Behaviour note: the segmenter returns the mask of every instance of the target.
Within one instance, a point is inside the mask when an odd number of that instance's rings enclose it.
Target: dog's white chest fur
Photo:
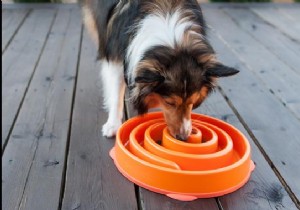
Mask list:
[[[137,33],[128,47],[127,51],[128,69],[128,78],[131,80],[136,76],[134,70],[136,69],[137,65],[142,58],[145,52],[155,46],[168,46],[173,48],[181,42],[183,37],[186,30],[194,24],[194,23],[181,17],[181,13],[180,8],[171,14],[151,14],[146,17],[139,23]]]

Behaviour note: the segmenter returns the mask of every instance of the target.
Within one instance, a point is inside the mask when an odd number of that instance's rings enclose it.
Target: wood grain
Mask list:
[[[6,210],[17,209],[26,209],[30,210],[35,209],[53,210],[58,208],[59,204],[66,149],[71,112],[73,93],[76,75],[77,59],[79,51],[81,24],[80,24],[80,14],[78,10],[75,11],[59,10],[44,51],[33,78],[19,115],[4,153],[2,160],[3,167],[2,184],[2,191],[3,199],[2,208]],[[40,14],[39,19],[46,17]],[[35,27],[43,27],[41,24]]]
[[[282,13],[276,8],[263,8],[265,9],[259,8],[252,8],[252,12],[253,11],[258,15],[264,19],[265,21],[278,28],[284,33],[289,36],[292,40],[294,40],[299,43],[300,39],[300,27],[297,21],[290,21],[292,20],[288,16],[283,13]],[[300,9],[299,5],[295,4],[295,9]]]
[[[279,7],[277,8],[279,12],[283,14],[292,21],[290,26],[293,27],[300,27],[298,26],[300,19],[299,7],[300,6],[296,7],[297,6],[289,8],[285,8]]]
[[[211,9],[204,13],[209,18],[208,22],[225,41],[225,42],[240,60],[247,65],[247,66],[259,81],[260,83],[264,85],[266,89],[273,93],[281,102],[285,106],[300,120],[300,104],[298,91],[300,93],[300,74],[298,74],[294,71],[284,62],[274,55],[272,51],[267,49],[259,42],[238,26],[230,17],[220,10],[218,12]]]
[[[99,75],[100,65],[95,60],[97,54],[95,46],[88,37],[86,31],[83,37],[83,41],[81,53],[78,80],[74,105],[71,133],[70,146],[67,164],[66,182],[62,206],[62,209],[108,209],[112,210],[129,209],[137,209],[134,185],[122,176],[117,170],[112,160],[109,156],[109,150],[113,147],[115,140],[104,138],[101,133],[102,126],[106,121],[107,115],[102,108],[102,101],[101,84]]]
[[[195,112],[209,115],[218,118],[227,122],[239,129],[247,138],[251,146],[251,153],[252,159],[255,163],[256,167],[246,185],[240,189],[232,193],[219,198],[221,206],[225,210],[260,210],[284,209],[288,210],[293,209],[297,209],[295,205],[282,185],[261,153],[235,114],[226,102],[218,90],[209,97],[199,109],[195,110]],[[227,77],[222,83],[226,83]],[[220,53],[224,54],[221,50]]]
[[[300,51],[300,41],[298,44],[293,41],[288,37],[282,33],[279,29],[275,28],[267,23],[262,19],[258,16],[246,9],[237,9],[227,8],[223,10],[238,24],[241,29],[247,32],[263,46],[267,47],[266,48],[277,56],[277,59],[281,60],[288,66],[297,73],[300,74],[300,61],[299,57]],[[287,68],[287,75],[289,71]],[[290,8],[288,11],[292,11]]]
[[[10,130],[16,117],[31,79],[34,72],[41,53],[52,23],[55,13],[53,10],[36,10],[31,13],[22,26],[12,41],[2,57],[3,62],[2,65],[2,77],[3,81],[2,88],[2,148],[6,142]]]
[[[215,36],[212,36],[215,49],[219,54],[219,58],[228,65],[234,66],[242,71],[237,76],[220,81],[221,87],[237,112],[242,118],[248,130],[262,148],[265,153],[266,158],[274,165],[275,170],[278,170],[281,177],[283,177],[288,186],[299,199],[299,190],[300,184],[298,175],[300,171],[298,160],[300,148],[299,131],[300,123],[277,99],[276,97],[265,88],[261,81],[257,79],[249,69],[248,66],[241,65],[241,63],[228,47]]]
[[[237,68],[242,71],[234,77],[222,78],[219,83],[221,88],[211,95],[200,108],[194,111],[214,116],[235,126],[245,134],[249,140],[252,148],[252,158],[256,164],[256,168],[247,184],[238,191],[222,197],[209,199],[201,199],[191,202],[180,202],[136,186],[121,175],[108,154],[116,140],[102,137],[101,128],[108,115],[102,108],[102,97],[99,73],[100,65],[96,60],[96,48],[85,31],[82,36],[81,14],[77,4],[2,4],[2,147],[3,151],[2,164],[2,210],[21,209],[37,210],[58,209],[110,209],[141,209],[145,210],[154,209],[200,209],[247,210],[274,209],[289,210],[300,209],[300,167],[299,162],[300,152],[299,82],[300,16],[298,4],[203,4],[202,8],[209,25],[214,28],[208,33],[220,60],[226,64]],[[130,103],[126,100],[127,112],[125,116],[131,117],[136,115]]]
[[[157,193],[154,193],[143,188],[139,188],[139,196],[141,204],[141,209],[144,210],[155,210],[159,209],[170,210],[180,210],[184,209],[193,210],[206,209],[213,210],[217,210],[219,209],[216,201],[214,198],[206,199],[198,199],[193,201],[187,202],[178,201]]]
[[[27,9],[23,9],[19,10],[2,10],[2,54],[14,36],[17,31],[21,26],[29,12],[29,10]]]

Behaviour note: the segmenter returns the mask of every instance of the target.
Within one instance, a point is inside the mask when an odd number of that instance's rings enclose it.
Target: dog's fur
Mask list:
[[[121,124],[125,86],[129,86],[132,102],[140,115],[147,112],[149,108],[161,107],[170,132],[175,138],[185,140],[191,132],[191,111],[200,105],[215,86],[216,78],[236,74],[238,70],[225,66],[217,61],[214,51],[206,38],[204,21],[200,7],[196,0],[82,0],[84,22],[98,46],[99,52],[98,56],[102,64],[101,76],[103,80],[105,105],[109,113],[108,119],[102,130],[104,135],[110,137],[115,135],[118,128]]]

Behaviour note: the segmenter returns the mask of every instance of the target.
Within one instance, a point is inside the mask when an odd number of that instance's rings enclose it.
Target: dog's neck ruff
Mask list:
[[[127,50],[126,59],[128,64],[127,69],[127,77],[129,81],[129,84],[132,84],[136,75],[135,71],[139,62],[147,50],[157,46],[166,46],[174,49],[179,46],[183,40],[184,35],[188,29],[195,25],[195,23],[187,18],[182,18],[182,10],[177,8],[174,12],[163,15],[159,13],[155,14],[150,14],[143,19],[136,27],[137,27],[136,33]]]

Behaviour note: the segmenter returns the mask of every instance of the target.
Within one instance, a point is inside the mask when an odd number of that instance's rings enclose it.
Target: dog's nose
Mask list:
[[[185,141],[188,137],[187,135],[176,135],[175,139],[176,137],[176,139],[181,141]]]

